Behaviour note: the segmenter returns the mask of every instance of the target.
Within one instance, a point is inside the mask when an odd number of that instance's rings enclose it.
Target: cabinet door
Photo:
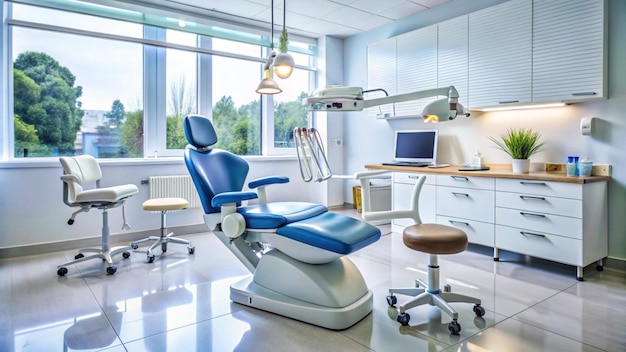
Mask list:
[[[367,64],[368,86],[363,90],[379,89],[383,89],[390,95],[396,95],[396,37],[381,41],[367,46]],[[367,117],[380,118],[393,116],[393,103],[369,108],[367,108]],[[371,93],[365,93],[364,98],[369,99],[384,97],[384,93],[380,91],[376,91]]]
[[[438,78],[437,87],[443,87],[453,85],[459,93],[459,102],[467,108],[469,103],[468,96],[468,16],[464,15],[438,24]]]
[[[526,0],[513,0],[469,14],[469,104],[471,108],[504,105],[510,103],[523,103],[531,101],[532,47],[532,1]]]
[[[413,31],[397,36],[397,94],[409,93],[428,89],[437,88],[437,26],[435,25]],[[414,116],[421,115],[425,106],[436,99],[435,97],[427,98],[396,103],[395,108],[396,116]]]
[[[535,0],[533,10],[533,102],[544,102],[564,100],[575,101],[606,97],[605,64],[606,37],[604,20],[605,16],[605,2],[601,0]]]

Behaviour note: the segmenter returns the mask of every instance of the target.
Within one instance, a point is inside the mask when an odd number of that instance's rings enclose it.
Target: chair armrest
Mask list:
[[[80,183],[80,181],[78,177],[72,174],[68,174],[66,175],[62,175],[60,178],[63,182],[68,183],[72,182],[76,183]]]
[[[357,180],[367,179],[376,178],[388,178],[388,176],[382,177],[375,177],[377,176],[385,174],[391,173],[391,171],[385,170],[378,170],[376,171],[364,171],[358,172],[353,174],[353,178]]]
[[[245,192],[227,192],[221,193],[213,197],[211,203],[213,207],[217,207],[225,204],[234,203],[238,203],[245,200],[255,199],[259,196],[254,192]]]
[[[254,180],[248,183],[248,187],[252,189],[258,188],[257,192],[259,197],[259,204],[263,204],[267,203],[267,197],[265,189],[268,185],[283,183],[289,183],[289,178],[285,176],[268,176],[270,177],[265,177]]]
[[[285,176],[268,176],[270,177],[265,177],[254,180],[250,182],[249,181],[248,187],[251,189],[257,188],[257,187],[269,185],[274,184],[287,183],[289,182],[289,178]]]

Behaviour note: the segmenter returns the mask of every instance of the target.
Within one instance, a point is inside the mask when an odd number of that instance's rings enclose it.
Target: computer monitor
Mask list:
[[[395,136],[394,162],[426,164],[436,164],[438,137],[438,132],[437,128],[432,130],[412,130],[396,131]]]

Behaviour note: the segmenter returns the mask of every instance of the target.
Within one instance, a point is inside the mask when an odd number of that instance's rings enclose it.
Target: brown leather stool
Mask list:
[[[157,211],[161,213],[161,221],[160,236],[153,236],[130,243],[133,249],[137,249],[140,243],[150,241],[154,241],[151,246],[147,249],[147,262],[151,263],[156,259],[152,251],[160,245],[163,253],[167,251],[167,244],[169,242],[187,245],[189,254],[195,254],[195,247],[187,240],[172,236],[174,233],[167,233],[166,218],[166,211],[182,210],[187,209],[189,205],[188,200],[181,198],[155,198],[147,200],[143,203],[143,209],[147,211]]]
[[[400,305],[397,321],[404,325],[408,325],[411,316],[405,310],[424,304],[429,304],[440,308],[452,317],[453,321],[449,323],[448,330],[453,334],[457,334],[461,331],[461,327],[457,320],[459,314],[450,306],[450,302],[463,302],[476,304],[473,309],[476,315],[480,317],[484,315],[485,311],[481,304],[481,300],[476,298],[451,292],[451,287],[447,284],[442,292],[439,286],[439,277],[438,254],[454,254],[464,251],[467,247],[468,241],[466,233],[455,227],[437,224],[417,224],[405,228],[403,232],[403,241],[406,246],[414,250],[430,254],[428,269],[428,284],[416,278],[415,288],[390,289],[387,298],[388,305],[393,306],[398,302],[395,293],[413,296],[411,300]]]

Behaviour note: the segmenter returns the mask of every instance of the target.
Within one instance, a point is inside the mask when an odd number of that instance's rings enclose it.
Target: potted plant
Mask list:
[[[528,173],[530,166],[530,156],[543,150],[544,142],[540,142],[541,134],[531,129],[516,128],[509,128],[506,133],[501,135],[499,139],[493,137],[489,137],[496,145],[500,149],[507,153],[513,158],[512,165],[513,172],[518,173]]]

